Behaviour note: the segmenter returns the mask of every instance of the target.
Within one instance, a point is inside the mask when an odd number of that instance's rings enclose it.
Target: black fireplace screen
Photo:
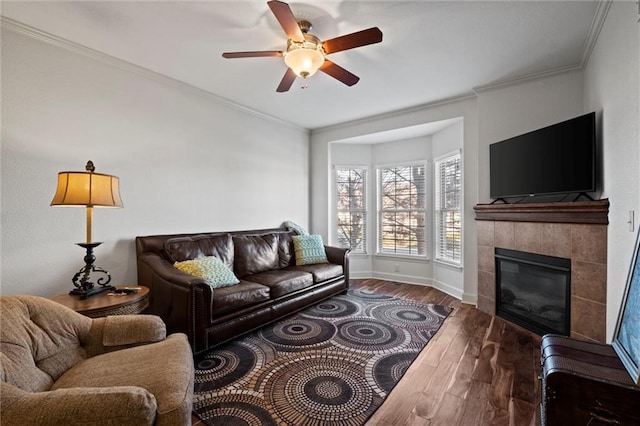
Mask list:
[[[567,259],[511,250],[495,248],[496,270],[496,311],[497,315],[541,335],[552,333],[570,335],[570,278],[571,260]]]

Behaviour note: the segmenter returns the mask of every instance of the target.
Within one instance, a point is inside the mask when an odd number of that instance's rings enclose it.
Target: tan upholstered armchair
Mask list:
[[[191,421],[194,369],[191,349],[184,334],[174,334],[166,337],[165,325],[159,317],[147,315],[128,315],[91,319],[48,299],[32,296],[2,296],[0,302],[0,423],[4,425],[190,425]]]

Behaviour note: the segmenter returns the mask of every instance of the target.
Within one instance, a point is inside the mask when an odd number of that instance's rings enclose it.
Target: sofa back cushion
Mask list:
[[[210,256],[214,256],[221,260],[228,268],[233,268],[234,260],[234,246],[231,234],[203,234],[199,235],[178,237],[169,239],[165,242],[165,252],[169,260],[172,264],[201,257]]]
[[[289,266],[295,265],[294,249],[292,237],[295,234],[292,232],[285,233],[280,233],[279,236],[278,254],[279,256],[279,268],[281,269],[285,268]]]
[[[0,379],[21,389],[30,392],[39,392],[49,390],[55,380],[74,365],[86,358],[86,353],[81,344],[91,329],[92,320],[53,301],[35,296],[1,296],[0,301],[0,322],[2,326],[2,338],[0,344]]]
[[[279,238],[277,234],[270,233],[259,235],[237,235],[233,236],[234,255],[234,271],[237,277],[241,278],[253,274],[279,268],[279,259],[278,248]]]

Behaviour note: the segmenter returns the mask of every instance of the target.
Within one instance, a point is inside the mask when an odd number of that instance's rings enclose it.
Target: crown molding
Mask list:
[[[507,79],[499,80],[495,82],[483,85],[477,86],[472,89],[475,94],[479,94],[496,89],[511,86],[517,85],[536,80],[548,77],[582,70],[582,67],[578,64],[557,68],[556,69],[535,73],[525,75]]]
[[[230,100],[182,81],[137,65],[77,43],[68,40],[30,26],[15,20],[0,15],[0,27],[52,45],[101,62],[128,72],[134,73],[148,79],[207,99],[254,116],[264,120],[305,132],[309,135],[309,129],[241,105]]]
[[[599,0],[598,7],[591,24],[587,38],[584,45],[580,64],[581,68],[585,68],[589,60],[605,21],[610,8],[612,4],[612,0]]]
[[[429,103],[383,113],[333,125],[311,129],[311,134],[320,134],[324,132],[337,130],[343,128],[348,128],[357,125],[379,122],[380,120],[391,119],[425,111],[435,107],[458,102],[476,98],[476,93],[466,93],[458,96],[446,98]]]
[[[488,84],[475,87],[472,90],[477,94],[495,89],[520,84],[534,80],[564,73],[583,70],[586,66],[593,50],[605,21],[613,0],[599,0],[596,12],[590,26],[588,34],[584,44],[580,62],[571,66],[564,67],[538,73],[534,73],[522,76],[501,80]]]

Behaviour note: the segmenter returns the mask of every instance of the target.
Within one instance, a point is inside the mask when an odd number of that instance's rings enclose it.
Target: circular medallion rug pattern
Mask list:
[[[346,295],[336,296],[212,350],[196,363],[194,412],[207,425],[335,425],[353,426],[362,425],[372,415],[451,312],[451,308],[421,303],[405,299],[353,290]]]

